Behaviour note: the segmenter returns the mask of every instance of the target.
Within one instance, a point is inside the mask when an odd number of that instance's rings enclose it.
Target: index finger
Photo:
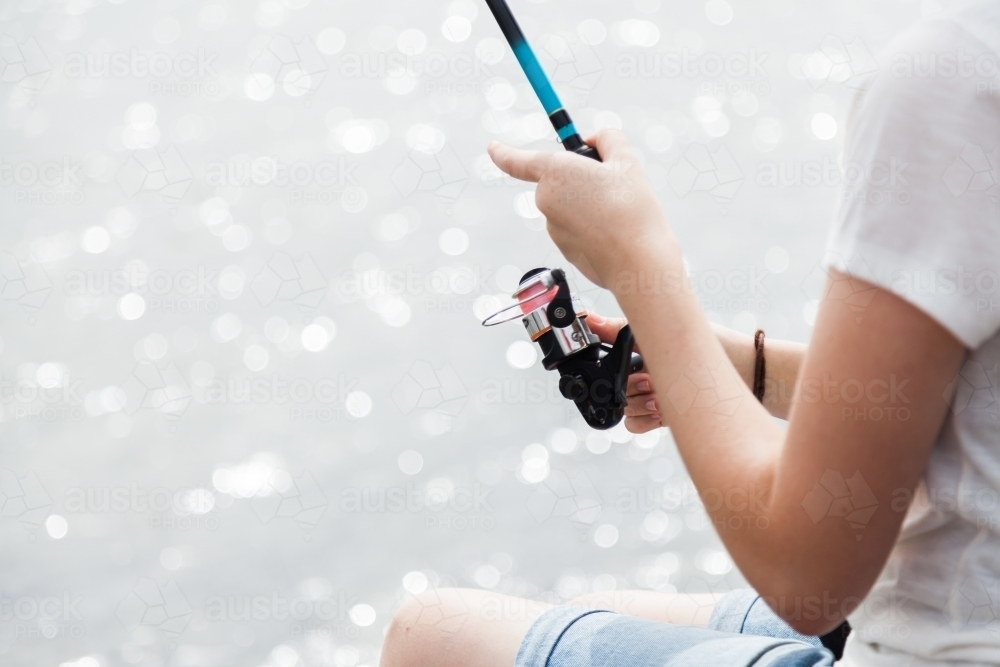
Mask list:
[[[498,168],[509,175],[517,179],[537,183],[546,171],[550,154],[536,151],[528,151],[514,148],[495,141],[488,146],[488,152],[491,158]]]

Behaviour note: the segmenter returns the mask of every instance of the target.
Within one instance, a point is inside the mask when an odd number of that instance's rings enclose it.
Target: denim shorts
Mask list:
[[[580,606],[556,607],[546,612],[534,622],[523,640],[514,667],[716,667],[824,667],[834,664],[834,655],[815,637],[806,637],[796,632],[783,621],[750,589],[740,589],[725,595],[716,605],[707,628],[673,625]]]

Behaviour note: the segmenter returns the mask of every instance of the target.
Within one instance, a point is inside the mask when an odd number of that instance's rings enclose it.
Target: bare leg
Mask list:
[[[380,667],[512,667],[520,644],[531,624],[552,605],[480,590],[466,589],[438,589],[408,599],[395,614],[386,635],[380,662]]]
[[[714,607],[722,595],[709,593],[699,594],[663,593],[651,591],[626,590],[606,593],[598,593],[582,596],[572,600],[569,604],[616,611],[621,614],[633,616],[679,625],[706,626]]]

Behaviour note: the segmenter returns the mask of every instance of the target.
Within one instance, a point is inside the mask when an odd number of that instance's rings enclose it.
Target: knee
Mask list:
[[[431,617],[448,613],[441,609],[443,597],[452,597],[450,589],[429,591],[407,598],[395,612],[386,631],[382,652],[381,667],[413,667],[433,663],[432,656],[438,655],[446,636],[433,631],[436,626]]]
[[[394,614],[386,631],[383,644],[381,667],[401,667],[408,664],[420,664],[413,661],[403,659],[413,655],[407,645],[416,633],[414,631],[420,614],[421,606],[416,596],[406,599]]]
[[[565,604],[575,606],[582,606],[594,609],[601,609],[615,611],[617,606],[615,596],[611,593],[593,593],[583,595],[573,599]]]

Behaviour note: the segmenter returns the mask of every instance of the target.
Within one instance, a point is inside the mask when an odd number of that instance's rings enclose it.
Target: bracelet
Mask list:
[[[766,369],[764,353],[764,345],[765,333],[762,329],[758,329],[755,333],[754,337],[755,359],[752,393],[762,404],[765,391],[765,377]]]

